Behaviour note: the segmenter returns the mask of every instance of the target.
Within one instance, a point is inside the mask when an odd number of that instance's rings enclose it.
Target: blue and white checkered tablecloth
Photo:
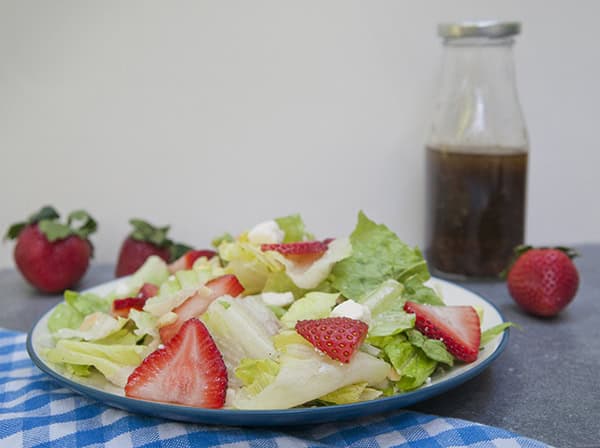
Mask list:
[[[25,346],[26,334],[0,329],[0,448],[35,447],[116,447],[120,448],[139,447],[202,447],[206,446],[249,447],[311,447],[334,446],[371,447],[455,447],[544,448],[548,445],[504,430],[467,421],[406,411],[345,422],[289,429],[273,428],[255,429],[189,424],[138,415],[112,408],[74,393],[63,387],[34,366],[28,356]]]

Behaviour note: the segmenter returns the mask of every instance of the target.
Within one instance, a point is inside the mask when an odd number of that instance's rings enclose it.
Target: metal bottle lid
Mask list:
[[[448,23],[442,23],[438,25],[438,36],[445,38],[462,38],[477,37],[500,38],[508,37],[519,34],[521,30],[521,23],[517,22],[487,21],[474,21],[472,22]]]

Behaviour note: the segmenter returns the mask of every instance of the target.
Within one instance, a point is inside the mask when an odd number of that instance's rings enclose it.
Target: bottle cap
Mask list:
[[[517,22],[487,21],[474,21],[472,22],[446,23],[442,23],[438,25],[438,34],[440,37],[453,39],[458,38],[482,37],[495,38],[501,38],[508,37],[519,34],[521,30],[521,23]]]

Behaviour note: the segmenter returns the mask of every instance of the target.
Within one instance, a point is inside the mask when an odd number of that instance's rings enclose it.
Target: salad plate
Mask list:
[[[34,364],[60,384],[82,395],[107,405],[131,412],[175,420],[197,423],[236,426],[276,426],[310,424],[352,419],[399,409],[407,407],[440,394],[461,384],[479,374],[492,363],[503,351],[508,341],[508,330],[481,348],[477,361],[467,364],[459,364],[433,376],[426,384],[413,391],[387,397],[349,404],[287,409],[260,410],[208,409],[148,401],[124,397],[122,390],[111,386],[102,378],[92,378],[84,384],[64,372],[57,366],[45,360],[40,354],[43,347],[52,347],[53,339],[48,328],[48,320],[54,309],[50,309],[32,328],[27,337],[27,350]],[[453,283],[432,277],[429,282],[441,295],[447,305],[470,305],[483,309],[482,331],[505,322],[499,310],[491,303],[482,297]],[[87,291],[103,296],[114,290],[120,280],[116,280],[92,288]]]

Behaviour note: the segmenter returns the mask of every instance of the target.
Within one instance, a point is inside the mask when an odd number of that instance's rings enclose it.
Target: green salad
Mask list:
[[[152,255],[134,275],[120,280],[108,296],[65,291],[65,301],[56,307],[47,320],[53,343],[39,350],[44,358],[81,383],[99,375],[122,393],[133,398],[211,408],[248,409],[272,409],[354,403],[408,392],[424,386],[439,374],[459,364],[474,362],[481,347],[509,327],[508,322],[481,332],[481,311],[469,306],[446,306],[437,291],[429,285],[430,274],[421,251],[404,243],[385,225],[377,224],[360,211],[355,229],[349,236],[320,240],[307,231],[299,214],[264,222],[234,237],[227,233],[213,241],[214,250],[191,251],[171,265]]]

